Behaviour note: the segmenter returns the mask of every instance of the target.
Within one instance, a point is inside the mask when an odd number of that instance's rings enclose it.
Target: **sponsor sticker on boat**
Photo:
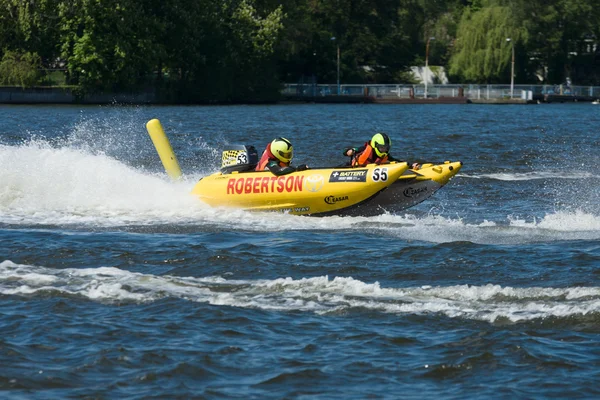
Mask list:
[[[348,201],[350,197],[346,196],[335,196],[331,195],[324,198],[325,203],[330,204],[328,205],[333,205],[339,202]]]
[[[422,187],[418,188],[408,187],[403,192],[404,196],[407,197],[411,198],[424,192],[427,192],[428,188],[426,187]]]
[[[293,212],[297,213],[308,212],[310,211],[310,207],[287,207],[289,208],[284,208],[280,209],[280,212],[285,213],[289,213]]]
[[[268,193],[298,192],[303,190],[304,176],[293,176],[270,176],[233,178],[229,178],[227,185],[226,192],[228,195],[243,194],[248,194],[253,193],[257,194]]]
[[[366,182],[367,175],[368,169],[361,169],[359,170],[340,170],[342,171],[334,170],[329,177],[329,182]]]
[[[311,192],[317,192],[321,190],[323,188],[324,184],[324,177],[321,175],[311,175],[307,177],[305,181],[306,185],[306,190],[310,191]]]

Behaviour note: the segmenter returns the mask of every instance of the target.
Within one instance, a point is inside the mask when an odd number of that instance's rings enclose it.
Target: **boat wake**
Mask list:
[[[170,182],[161,174],[137,170],[105,155],[95,154],[72,148],[54,148],[44,143],[32,143],[25,146],[0,146],[0,180],[3,184],[0,190],[0,222],[10,224],[89,224],[101,226],[118,226],[131,223],[140,224],[156,223],[157,221],[172,222],[201,216],[205,207],[188,193],[197,178],[193,177],[178,183]]]
[[[239,210],[212,208],[200,202],[189,192],[200,176],[189,176],[177,183],[169,181],[163,172],[155,172],[127,165],[110,156],[70,147],[55,148],[47,143],[33,143],[17,146],[0,145],[0,226],[32,227],[59,226],[68,229],[126,228],[134,231],[141,225],[144,231],[181,232],[190,229],[198,231],[208,226],[212,229],[263,231],[324,230],[368,230],[374,234],[438,243],[460,241],[470,241],[476,243],[513,243],[600,238],[600,216],[590,211],[573,210],[547,212],[542,218],[506,216],[500,220],[489,220],[484,216],[474,216],[468,211],[453,211],[456,215],[446,215],[443,210],[412,210],[403,214],[386,214],[373,217],[337,217],[311,218],[272,213],[268,219],[262,213],[250,213]],[[460,210],[454,206],[447,209]]]
[[[502,172],[490,174],[458,174],[459,177],[473,179],[486,179],[504,181],[523,181],[544,180],[559,179],[563,180],[568,179],[568,180],[589,179],[600,179],[600,175],[596,175],[589,172],[581,171],[560,171],[556,172],[548,171],[533,171],[535,172],[515,173]]]
[[[200,278],[190,277],[160,276],[130,272],[115,268],[53,269],[37,266],[16,264],[10,261],[2,261],[0,265],[0,294],[6,296],[41,297],[75,297],[108,304],[139,303],[155,302],[165,298],[171,298],[222,306],[260,309],[264,310],[312,312],[324,315],[331,314],[345,314],[357,311],[409,315],[441,314],[451,318],[459,318],[496,323],[508,322],[517,323],[549,318],[567,319],[600,317],[600,287],[571,287],[561,288],[539,287],[506,287],[490,284],[482,286],[461,285],[453,286],[432,286],[397,288],[381,287],[378,282],[370,284],[348,277],[338,277],[331,279],[326,276],[301,279],[284,278],[269,280],[228,280],[218,276]]]
[[[561,211],[551,213],[539,219],[535,218],[525,219],[521,217],[507,216],[506,220],[498,221],[485,220],[477,222],[469,222],[460,217],[454,218],[432,215],[424,217],[418,217],[407,214],[403,216],[383,216],[377,221],[382,222],[389,220],[390,224],[402,222],[397,228],[385,228],[400,238],[408,240],[418,240],[437,243],[442,243],[462,241],[480,244],[505,244],[510,245],[528,243],[549,242],[569,240],[600,240],[600,217],[578,210],[573,212]]]

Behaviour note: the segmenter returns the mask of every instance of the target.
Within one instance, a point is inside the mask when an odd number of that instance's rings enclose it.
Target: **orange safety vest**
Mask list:
[[[366,165],[370,163],[380,164],[388,162],[388,156],[382,157],[378,157],[374,150],[371,146],[369,142],[366,142],[364,151],[355,155],[352,160],[352,166],[362,166]]]
[[[271,143],[268,143],[265,150],[262,155],[255,169],[255,171],[263,171],[268,168],[266,168],[269,161],[274,160],[278,162],[279,166],[284,167],[289,166],[289,164],[284,163],[277,159],[272,153],[270,149],[271,147]]]

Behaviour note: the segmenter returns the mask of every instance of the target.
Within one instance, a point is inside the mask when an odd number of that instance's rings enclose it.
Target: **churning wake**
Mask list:
[[[188,195],[190,187],[189,182],[175,183],[169,182],[162,177],[151,173],[136,170],[108,156],[91,154],[73,148],[53,148],[41,143],[18,147],[0,146],[0,183],[0,221],[7,223],[40,224],[58,224],[81,223],[118,225],[130,223],[150,223],[154,221],[176,221],[183,217],[191,217],[202,211],[201,203]]]
[[[506,320],[513,322],[521,322],[551,317],[563,318],[600,315],[600,287],[572,287],[560,288],[538,287],[524,287],[518,288],[493,285],[474,286],[470,285],[391,288],[382,287],[377,282],[370,284],[348,277],[338,277],[331,279],[326,276],[300,279],[284,278],[269,280],[228,280],[218,276],[200,278],[190,277],[160,276],[130,272],[111,267],[80,269],[53,269],[37,266],[16,264],[10,261],[0,262],[0,294],[29,297],[43,296],[74,297],[110,304],[155,302],[165,298],[173,298],[221,306],[262,309],[267,310],[312,312],[321,314],[350,312],[354,309],[367,309],[374,312],[397,314],[440,314],[449,317],[495,322]]]
[[[57,225],[61,226],[108,227],[168,225],[173,226],[222,226],[231,229],[258,230],[352,230],[368,228],[378,234],[433,242],[466,241],[477,243],[514,243],[552,240],[600,239],[600,215],[579,210],[553,211],[540,218],[525,218],[508,215],[502,220],[490,220],[483,216],[478,220],[461,217],[460,202],[447,208],[459,210],[453,216],[443,216],[435,212],[416,213],[411,210],[403,214],[372,217],[340,217],[310,218],[280,214],[267,218],[258,213],[249,213],[239,210],[210,208],[189,193],[201,175],[188,177],[178,183],[167,180],[166,174],[133,167],[101,152],[91,151],[73,146],[55,147],[43,142],[31,142],[18,146],[0,145],[0,224],[24,226]]]
[[[535,171],[533,172],[525,172],[521,173],[515,172],[507,173],[509,172],[502,172],[490,174],[463,174],[457,175],[465,178],[478,179],[486,179],[504,181],[522,181],[539,180],[556,179],[556,178],[573,180],[582,179],[600,179],[600,175],[595,174],[583,171],[559,171],[555,172],[549,171]]]

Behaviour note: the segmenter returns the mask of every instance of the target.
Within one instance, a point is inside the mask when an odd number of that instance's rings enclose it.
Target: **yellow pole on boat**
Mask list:
[[[183,176],[177,159],[170,143],[165,133],[159,120],[157,119],[152,119],[146,123],[146,128],[159,155],[160,158],[167,173],[171,178],[173,180],[178,180]]]

